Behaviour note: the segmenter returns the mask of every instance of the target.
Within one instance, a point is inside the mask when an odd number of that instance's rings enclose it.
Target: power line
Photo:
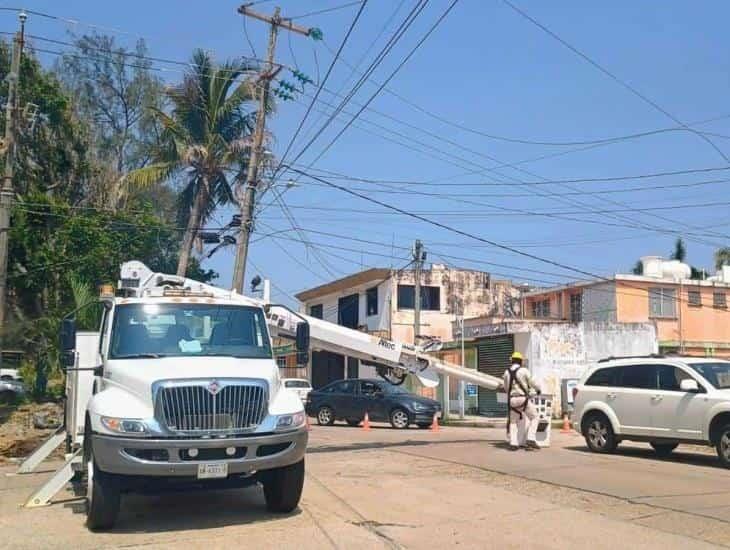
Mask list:
[[[685,129],[694,133],[713,148],[726,162],[730,163],[730,158],[711,140],[707,136],[693,131],[687,125],[630,84],[623,80],[583,52],[568,42],[524,11],[508,0],[501,0],[511,9],[536,26],[611,79],[657,110]]]
[[[301,19],[307,17],[313,16],[340,10],[360,4],[366,3],[368,0],[358,0],[332,7],[295,16],[286,18],[292,20]]]
[[[366,75],[370,74],[378,67],[385,57],[402,37],[416,18],[424,8],[427,3],[423,0],[419,0],[372,62],[366,71],[364,76],[359,79],[337,108],[331,113],[325,122],[314,135],[297,154],[293,162],[297,162],[327,128],[335,119],[348,101],[357,93],[364,83],[367,77]]]
[[[359,19],[368,1],[364,0],[360,2],[360,8],[347,31],[336,53],[331,62],[323,79],[319,84],[313,98],[308,107],[296,130],[292,136],[279,163],[279,166],[284,163],[286,158],[308,117],[324,86],[329,78],[336,63]]]

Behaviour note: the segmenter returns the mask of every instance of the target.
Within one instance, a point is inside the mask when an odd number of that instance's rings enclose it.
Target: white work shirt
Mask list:
[[[523,386],[527,392],[527,396],[534,395],[542,390],[539,385],[534,379],[527,368],[516,363],[506,370],[503,376],[504,391],[508,391],[510,386],[510,372],[516,377],[511,389],[510,397],[525,397],[526,395],[522,388]]]

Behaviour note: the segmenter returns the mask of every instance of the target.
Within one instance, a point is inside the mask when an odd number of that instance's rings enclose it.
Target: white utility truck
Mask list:
[[[98,341],[77,350],[77,341],[90,340],[88,334],[75,334],[74,320],[68,319],[63,324],[61,343],[71,360],[67,372],[76,380],[70,389],[67,424],[71,438],[83,428],[82,472],[86,475],[89,528],[96,529],[110,528],[115,522],[122,492],[149,488],[159,481],[231,486],[262,482],[267,506],[273,512],[291,512],[298,504],[304,480],[304,456],[308,435],[302,403],[293,392],[283,390],[275,363],[264,310],[261,304],[240,295],[176,277],[154,274],[137,261],[123,265],[119,296],[102,296],[105,305]],[[76,384],[83,372],[93,375],[84,385]],[[76,397],[84,388],[88,395]]]
[[[73,477],[86,481],[88,527],[95,529],[111,528],[117,516],[122,492],[155,490],[158,485],[185,484],[192,486],[225,487],[262,483],[268,509],[286,514],[298,506],[304,479],[304,457],[309,434],[303,405],[296,393],[285,388],[272,352],[272,337],[295,339],[299,363],[306,363],[310,349],[344,353],[376,368],[381,376],[392,383],[402,383],[410,373],[427,386],[436,386],[439,373],[495,390],[501,385],[501,379],[443,362],[427,354],[428,348],[386,340],[301,314],[282,306],[177,276],[151,272],[144,264],[134,261],[123,264],[118,288],[100,296],[104,309],[99,332],[78,332],[71,314],[62,324],[61,342],[67,376],[65,425],[20,466],[19,473],[31,472],[61,441],[66,441],[67,461],[49,481],[31,496],[26,506],[43,506]]]

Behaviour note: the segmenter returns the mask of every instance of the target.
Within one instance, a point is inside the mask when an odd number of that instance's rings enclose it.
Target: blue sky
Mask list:
[[[678,126],[675,122],[604,74],[498,0],[462,0],[387,87],[420,107],[472,131],[444,124],[383,91],[370,106],[400,123],[368,110],[313,167],[362,178],[433,182],[441,185],[378,184],[337,180],[346,186],[372,191],[372,197],[481,236],[597,275],[629,270],[639,255],[669,254],[675,237],[664,230],[686,231],[690,263],[710,269],[715,244],[728,244],[730,230],[727,204],[676,209],[671,206],[727,203],[729,170],[630,180],[525,186],[521,182],[585,179],[723,167],[729,162],[696,134],[676,131],[589,148],[517,144],[484,137],[483,133],[532,141],[566,142],[587,141]],[[607,3],[515,1],[516,5],[685,124],[729,116],[694,128],[730,136],[730,45],[726,27],[730,6],[725,2],[668,2],[653,4],[622,1]],[[513,254],[400,215],[304,178],[283,196],[314,250],[305,248],[276,203],[261,212],[246,279],[259,272],[275,281],[278,299],[337,276],[371,266],[404,266],[412,240],[420,237],[434,262],[444,255],[450,264],[481,269],[518,280],[563,281],[581,277],[575,273]],[[74,24],[30,15],[28,33],[65,40],[68,31],[88,32],[91,24],[109,28],[126,45],[143,36],[153,56],[185,61],[196,46],[211,50],[219,59],[251,54],[236,2],[216,1],[205,5],[168,1],[110,3],[85,0],[27,1],[25,7],[81,22]],[[297,35],[280,37],[276,59],[316,78],[315,51],[322,76],[332,57],[326,46],[336,49],[356,12],[355,6],[298,21],[323,29],[326,45]],[[362,67],[368,64],[416,1],[405,0],[389,26],[385,24],[400,2],[370,0],[341,57],[351,65],[358,61],[385,27]],[[449,4],[444,0],[432,0],[373,76],[382,82]],[[309,100],[300,96],[297,102],[281,102],[269,126],[274,138],[273,151],[281,155]],[[342,0],[311,1],[280,0],[284,15],[293,16],[346,3]],[[346,64],[337,63],[326,89],[349,91],[354,81]],[[220,273],[222,286],[231,280],[232,249],[216,255],[206,263]],[[337,121],[298,161],[308,165],[343,125]],[[265,24],[249,19],[246,28],[259,56],[265,50]],[[377,88],[369,82],[345,109],[352,114]],[[305,136],[321,124],[319,105],[303,127]],[[15,29],[15,13],[0,12],[5,32]],[[716,146],[730,156],[730,139],[711,136]],[[566,154],[498,170],[491,168],[560,153]],[[180,78],[179,67],[169,66],[162,76],[172,82]],[[416,152],[374,134],[386,135],[426,152]],[[595,195],[576,193],[632,189],[633,191]],[[271,11],[276,2],[264,2],[255,9]],[[306,141],[301,136],[292,150],[297,153]],[[623,210],[615,213],[585,213],[591,210]],[[551,215],[516,214],[515,209]],[[331,103],[333,97],[324,91],[320,98]],[[227,222],[231,213],[221,212],[220,221]],[[43,54],[41,60],[51,64],[53,56]],[[675,188],[636,190],[659,185]],[[629,226],[653,226],[656,232]],[[382,127],[402,133],[395,137]]]

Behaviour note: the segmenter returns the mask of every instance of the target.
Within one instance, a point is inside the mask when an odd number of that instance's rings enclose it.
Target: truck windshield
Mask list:
[[[120,305],[115,308],[109,357],[113,359],[125,359],[176,356],[226,356],[252,358],[272,358],[270,343],[263,313],[259,308],[242,306],[174,303],[154,303],[150,304],[130,304]]]
[[[699,373],[701,375],[717,389],[730,389],[730,362],[709,362],[705,363],[689,363],[689,366]]]

